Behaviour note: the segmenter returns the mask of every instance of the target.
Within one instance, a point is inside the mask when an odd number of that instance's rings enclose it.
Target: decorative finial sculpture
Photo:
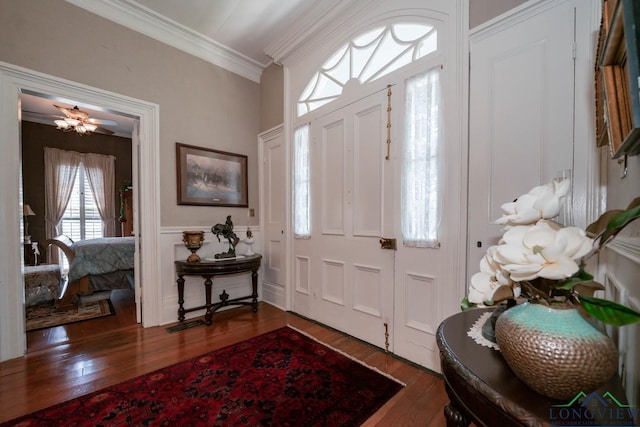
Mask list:
[[[235,248],[240,239],[237,236],[233,231],[233,223],[231,219],[231,215],[228,215],[225,224],[218,224],[214,225],[211,229],[212,233],[216,236],[219,242],[221,241],[220,235],[227,239],[229,243],[229,248],[227,252],[223,252],[215,255],[214,257],[217,259],[232,258],[236,257]]]

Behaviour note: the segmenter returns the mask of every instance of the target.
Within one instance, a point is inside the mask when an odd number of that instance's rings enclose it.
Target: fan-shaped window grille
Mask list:
[[[397,23],[374,29],[366,32],[355,38],[337,50],[320,68],[310,80],[299,99],[297,105],[297,112],[298,118],[338,98],[342,93],[345,85],[352,79],[356,79],[361,83],[373,81],[437,50],[437,32],[435,27],[426,24],[404,23]]]

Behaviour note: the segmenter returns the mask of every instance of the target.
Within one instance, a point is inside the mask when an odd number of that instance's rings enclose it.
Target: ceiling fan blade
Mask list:
[[[105,119],[100,119],[90,118],[86,121],[92,124],[101,125],[114,126],[118,126],[119,124],[117,121]]]
[[[59,105],[52,105],[59,110],[68,117],[73,118],[72,115],[71,110],[67,108],[58,106]]]
[[[101,127],[97,127],[94,133],[99,133],[107,135],[111,135],[115,133],[114,132],[108,129]]]
[[[63,118],[63,116],[48,114],[39,112],[35,112],[26,110],[22,110],[22,114],[29,116],[37,116],[55,119],[59,119]]]
[[[78,120],[83,121],[88,119],[90,115],[86,112],[81,110],[76,106],[72,109],[70,109],[63,107],[58,106],[54,104],[54,107],[58,109],[64,113],[67,117]]]

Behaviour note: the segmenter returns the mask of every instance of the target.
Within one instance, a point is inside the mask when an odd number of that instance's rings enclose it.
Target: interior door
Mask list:
[[[492,34],[471,39],[470,108],[469,191],[469,225],[468,272],[469,276],[478,271],[479,262],[489,246],[497,243],[502,233],[501,227],[492,223],[502,215],[501,204],[509,202],[533,187],[547,182],[554,177],[570,177],[572,172],[574,135],[574,67],[576,7],[580,7],[580,0],[562,2]]]
[[[392,187],[393,183],[393,159],[386,160],[387,120],[388,97],[385,90],[362,99],[311,122],[310,128],[312,237],[304,243],[309,256],[301,260],[309,263],[309,293],[312,318],[380,347],[392,349],[392,343],[387,341],[384,333],[392,328],[393,310],[394,251],[381,249],[380,240],[381,236],[392,237],[393,227]]]
[[[264,245],[262,281],[264,299],[278,306],[283,309],[287,309],[286,294],[286,280],[285,220],[286,209],[285,186],[285,154],[284,135],[281,130],[275,134],[271,134],[264,140],[263,153],[263,174],[262,179],[264,203],[263,202]]]

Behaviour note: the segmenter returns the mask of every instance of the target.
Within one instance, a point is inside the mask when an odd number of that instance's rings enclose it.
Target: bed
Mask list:
[[[126,289],[134,289],[133,273],[134,265],[135,237],[115,237],[91,239],[74,242],[66,236],[57,236],[56,238],[46,241],[47,246],[52,245],[60,248],[69,261],[69,270],[67,276],[67,282],[56,304],[64,306],[72,304],[77,294],[81,292],[91,292],[103,290]]]

